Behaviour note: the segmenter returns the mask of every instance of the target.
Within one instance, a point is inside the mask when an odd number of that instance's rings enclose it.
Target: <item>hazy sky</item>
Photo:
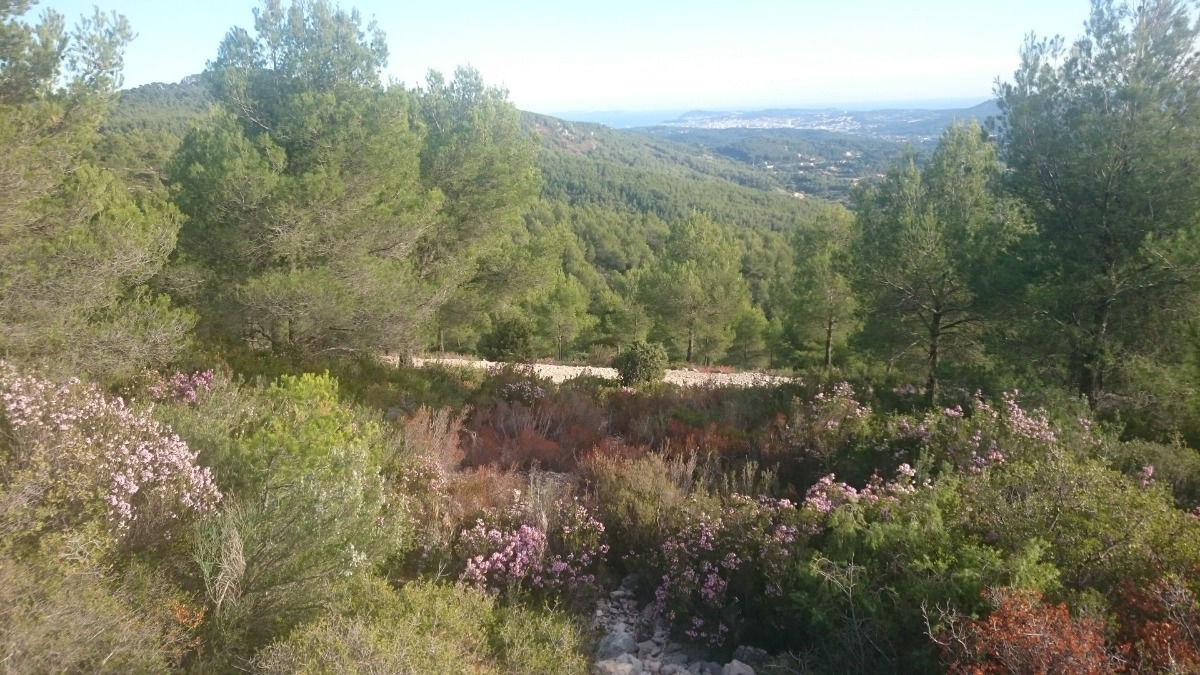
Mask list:
[[[988,98],[996,76],[1011,78],[1024,34],[1079,36],[1088,11],[1088,0],[1008,0],[1004,2],[974,2],[959,0],[725,0],[608,0],[604,2],[468,0],[347,0],[339,4],[375,18],[387,33],[391,56],[387,74],[411,85],[420,82],[430,67],[450,73],[456,65],[471,64],[480,70],[488,83],[505,85],[517,107],[538,112],[760,107]],[[139,36],[126,52],[125,84],[129,87],[156,81],[172,82],[203,70],[231,26],[252,27],[254,0],[42,0],[38,7],[56,8],[72,21],[95,5],[126,14]]]

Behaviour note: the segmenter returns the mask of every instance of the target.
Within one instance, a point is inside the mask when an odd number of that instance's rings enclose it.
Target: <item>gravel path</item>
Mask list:
[[[690,370],[666,370],[665,382],[683,386],[736,386],[741,387],[788,382],[790,378],[774,376],[761,373],[707,373]],[[614,368],[572,366],[545,364],[533,364],[533,368],[537,376],[560,382],[583,375],[588,375],[617,380],[617,372]],[[460,367],[491,368],[505,365],[504,363],[456,358],[413,358],[415,367],[422,367],[427,364],[441,364]]]

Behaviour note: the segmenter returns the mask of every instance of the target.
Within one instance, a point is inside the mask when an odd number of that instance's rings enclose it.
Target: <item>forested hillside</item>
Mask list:
[[[653,129],[632,133],[521,112],[470,66],[407,84],[384,80],[389,38],[376,24],[323,0],[267,0],[218,44],[205,72],[176,83],[121,89],[123,54],[137,27],[100,9],[77,23],[23,0],[0,2],[0,663],[4,672],[513,673],[1200,673],[1200,171],[1200,9],[1185,0],[1093,1],[1083,37],[1026,41],[1016,74],[998,83],[996,119],[953,121],[922,149],[827,132]],[[666,366],[776,371],[746,387],[683,388],[661,381]],[[536,359],[615,368],[619,381],[593,374],[557,384],[520,365]],[[410,366],[412,355],[450,352],[510,363],[487,370]]]

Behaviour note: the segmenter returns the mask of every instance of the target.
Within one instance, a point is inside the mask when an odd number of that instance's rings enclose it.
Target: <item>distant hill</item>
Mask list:
[[[691,146],[703,154],[736,162],[754,177],[746,184],[766,182],[771,188],[791,194],[848,202],[850,192],[858,182],[879,177],[895,162],[901,158],[906,146],[904,142],[876,137],[818,130],[783,128],[717,128],[678,126],[658,126],[632,130],[639,134]]]
[[[548,115],[568,121],[598,123],[617,129],[625,129],[660,125],[668,121],[675,119],[685,113],[679,110],[629,111],[616,111],[572,112],[556,112]]]
[[[543,197],[576,205],[589,204],[612,210],[651,213],[666,221],[683,219],[692,211],[703,211],[718,221],[745,227],[787,231],[808,217],[815,205],[781,188],[772,178],[739,161],[697,146],[654,135],[615,130],[600,124],[571,122],[535,113],[522,113],[523,124],[541,139],[542,149],[538,163],[544,178]]]
[[[804,198],[825,196],[840,197],[839,191],[806,190],[802,196],[786,181],[753,163],[774,150],[731,147],[731,143],[696,142],[700,137],[673,132],[653,133],[621,131],[600,124],[574,122],[527,112],[521,114],[525,128],[538,136],[543,147],[537,164],[544,177],[543,194],[547,199],[629,213],[653,214],[666,222],[686,217],[692,210],[702,211],[723,222],[748,228],[785,231],[806,218],[815,206]],[[153,189],[163,185],[165,165],[185,133],[207,115],[212,102],[197,76],[172,84],[157,83],[122,91],[105,125],[98,159],[134,181]],[[831,155],[845,151],[842,144],[824,145],[805,145],[805,153]],[[868,148],[863,154],[873,158],[882,153]],[[778,145],[777,138],[764,139],[768,145]],[[863,149],[850,143],[846,148]]]
[[[825,131],[922,145],[934,143],[949,124],[954,121],[974,118],[981,122],[1000,112],[994,99],[969,108],[943,109],[891,109],[869,110],[819,109],[772,109],[744,112],[727,112],[691,111],[663,124],[668,127],[698,129],[788,129]]]

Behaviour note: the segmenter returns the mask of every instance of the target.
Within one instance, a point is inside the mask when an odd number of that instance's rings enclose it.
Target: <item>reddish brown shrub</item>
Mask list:
[[[470,417],[463,435],[463,445],[468,466],[498,465],[507,468],[526,468],[537,467],[554,471],[569,471],[574,469],[579,456],[600,444],[607,436],[607,416],[585,392],[565,389],[553,392],[527,396],[527,400],[500,400],[475,410]]]
[[[1073,618],[1064,604],[1044,605],[1037,591],[1003,588],[985,591],[984,596],[996,606],[986,618],[978,620],[961,620],[953,623],[937,636],[950,673],[956,675],[1101,675],[1124,671],[1123,665],[1106,650],[1104,627],[1101,622],[1088,618]]]
[[[501,509],[511,504],[514,492],[524,489],[526,482],[525,477],[518,473],[500,470],[494,467],[484,466],[476,468],[464,470],[453,475],[448,483],[448,492],[453,513],[449,515],[457,526],[468,521],[476,515],[487,510]]]
[[[1141,673],[1200,673],[1200,608],[1193,593],[1182,579],[1174,575],[1156,579],[1152,584],[1135,585],[1127,581],[1117,608],[1120,631],[1118,638],[1123,652],[1130,664],[1130,670]]]

